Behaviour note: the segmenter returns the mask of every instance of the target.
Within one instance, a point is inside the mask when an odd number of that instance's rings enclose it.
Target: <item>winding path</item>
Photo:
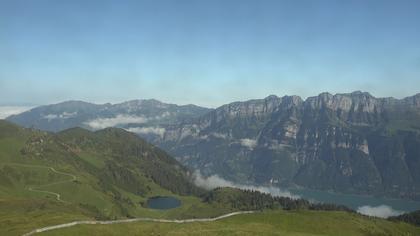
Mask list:
[[[72,179],[60,181],[43,185],[40,185],[36,187],[28,187],[26,188],[30,191],[44,193],[50,194],[55,196],[57,201],[59,201],[65,203],[70,203],[61,199],[61,194],[58,193],[45,190],[41,190],[38,188],[49,186],[71,182],[78,179],[75,175],[55,170],[53,167],[34,165],[23,164],[15,163],[6,163],[6,165],[12,165],[24,167],[25,167],[46,168],[50,170],[55,173],[68,176]]]
[[[28,236],[43,232],[57,229],[66,228],[78,225],[90,225],[99,224],[103,225],[124,223],[139,222],[149,222],[172,223],[176,223],[180,224],[184,223],[203,222],[210,222],[215,221],[237,215],[254,213],[254,211],[238,211],[212,218],[187,219],[179,220],[162,219],[146,218],[137,218],[116,220],[102,221],[89,220],[81,221],[77,221],[56,225],[39,228],[27,233],[23,234],[23,236]],[[33,165],[22,164],[16,163],[7,163],[5,164],[25,167],[48,168],[53,172],[58,174],[65,175],[71,177],[71,179],[67,180],[60,181],[48,184],[37,186],[36,189],[33,187],[28,187],[29,191],[44,193],[50,194],[55,196],[57,200],[64,203],[69,203],[61,199],[61,195],[58,193],[39,189],[40,187],[44,187],[70,182],[76,180],[77,178],[76,176],[68,173],[57,171],[53,167]]]
[[[30,232],[23,235],[24,236],[28,236],[43,232],[57,229],[66,228],[78,225],[90,225],[99,224],[103,225],[124,223],[139,222],[141,221],[146,222],[174,223],[182,224],[182,223],[205,222],[211,222],[237,215],[255,213],[254,211],[240,211],[238,212],[234,212],[220,216],[212,218],[189,219],[179,220],[160,219],[148,218],[137,218],[117,220],[103,221],[95,221],[91,220],[81,221],[76,221],[68,223],[45,227],[36,229]]]

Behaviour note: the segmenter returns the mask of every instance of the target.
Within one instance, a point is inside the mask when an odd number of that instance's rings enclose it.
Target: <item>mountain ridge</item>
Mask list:
[[[149,126],[148,124],[158,125],[161,124],[167,124],[175,122],[180,122],[185,119],[196,117],[210,110],[210,109],[189,104],[180,106],[173,104],[164,103],[154,99],[139,99],[115,104],[108,103],[102,104],[97,104],[74,100],[61,102],[60,103],[36,107],[20,114],[10,116],[5,119],[29,128],[30,127],[38,128],[43,130],[56,132],[77,126],[91,130],[95,130],[113,126],[129,128]]]
[[[419,149],[415,147],[419,144],[420,112],[419,94],[402,99],[376,98],[365,92],[356,91],[352,93],[334,95],[327,93],[307,98],[304,102],[299,96],[270,96],[262,99],[231,103],[215,109],[189,123],[167,127],[162,139],[153,141],[168,151],[183,163],[208,175],[217,174],[232,181],[264,184],[276,183],[287,184],[297,184],[312,188],[354,193],[391,195],[400,197],[419,198],[420,180],[416,171],[419,166]]]
[[[153,106],[149,107],[149,116],[132,117],[127,109],[118,110],[126,113],[115,113],[111,116],[100,117],[97,121],[110,126],[116,126],[133,132],[165,150],[191,169],[199,170],[205,175],[217,174],[231,181],[256,184],[299,185],[316,189],[365,194],[375,194],[416,199],[420,199],[420,174],[415,173],[420,166],[420,151],[417,147],[420,143],[420,93],[400,99],[392,98],[376,98],[367,92],[357,91],[349,93],[321,93],[317,96],[309,97],[304,100],[298,96],[282,96],[271,95],[261,99],[254,99],[226,104],[214,109],[199,109],[200,114],[188,109],[179,120],[176,116],[166,117],[167,108],[160,110],[157,100],[152,100]],[[125,120],[126,124],[115,124],[119,120]],[[131,105],[136,106],[138,100],[132,100]],[[115,114],[130,114],[127,117]]]

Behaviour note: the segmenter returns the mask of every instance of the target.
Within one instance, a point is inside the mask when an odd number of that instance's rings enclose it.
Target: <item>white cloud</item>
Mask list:
[[[146,117],[142,116],[136,116],[121,114],[120,114],[115,117],[109,118],[100,118],[88,121],[83,124],[85,124],[94,129],[101,129],[109,127],[112,127],[123,124],[129,124],[133,123],[138,124],[146,123],[148,120]]]
[[[63,112],[60,116],[60,117],[65,119],[72,118],[77,116],[78,112],[73,112],[69,113],[67,112]]]
[[[391,216],[395,216],[405,213],[401,211],[398,211],[389,206],[385,205],[382,205],[374,207],[372,206],[366,205],[364,206],[358,207],[357,212],[361,214],[369,216],[373,216],[383,218],[387,218]]]
[[[197,186],[202,187],[206,189],[213,189],[217,187],[233,187],[234,185],[233,183],[222,178],[217,175],[214,175],[207,177],[202,176],[200,172],[198,171],[197,170],[194,174],[194,182]]]
[[[257,145],[257,141],[252,139],[240,139],[240,144],[245,147],[249,148],[250,150],[254,149]]]
[[[34,107],[20,106],[0,106],[0,119],[4,119],[8,117],[9,116],[21,113],[25,111],[29,110]]]
[[[43,117],[44,119],[48,119],[48,121],[55,119],[65,119],[72,118],[77,116],[77,112],[68,113],[70,112],[68,112],[64,112],[60,114],[52,114],[44,115]]]
[[[49,121],[55,119],[59,118],[60,117],[56,114],[47,114],[49,115],[44,115],[43,118],[49,120]]]
[[[223,139],[227,139],[227,135],[222,133],[212,132],[214,133],[209,134],[217,138]]]
[[[160,115],[154,117],[153,119],[156,120],[161,120],[166,118],[172,115],[171,114],[171,113],[167,111],[165,112]]]
[[[164,128],[156,127],[131,127],[126,129],[127,131],[132,132],[138,134],[153,134],[157,135],[161,137],[163,137],[164,133],[165,133],[165,129]]]
[[[217,175],[214,175],[207,177],[202,176],[200,172],[196,171],[194,174],[194,183],[198,186],[207,189],[213,189],[217,187],[230,187],[237,188],[245,190],[252,190],[270,194],[273,196],[289,197],[295,199],[300,198],[300,196],[292,194],[292,193],[286,190],[281,190],[280,188],[274,187],[256,186],[250,185],[236,184],[230,181],[226,180],[222,178]]]

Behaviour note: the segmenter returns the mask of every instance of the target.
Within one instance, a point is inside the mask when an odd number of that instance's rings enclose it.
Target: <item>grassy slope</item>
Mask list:
[[[56,230],[43,233],[40,235],[146,235],[303,235],[411,235],[420,235],[420,229],[404,223],[393,223],[385,220],[373,219],[343,212],[324,212],[302,211],[282,211],[278,210],[246,215],[235,216],[224,220],[213,222],[181,224],[169,223],[153,223],[149,222],[131,223],[115,225],[83,225],[70,228]]]
[[[0,201],[0,235],[20,235],[30,231],[41,226],[45,226],[53,224],[58,224],[83,219],[90,219],[94,216],[89,212],[74,205],[68,205],[46,199],[38,198],[12,198],[6,199],[2,198]]]
[[[151,156],[152,160],[143,159],[137,163],[138,157],[127,154],[127,159],[121,159],[126,156],[117,151],[130,150],[134,146],[141,147],[150,154],[155,153],[153,148],[132,136],[123,132],[110,130],[106,133],[94,133],[78,129],[71,130],[61,134],[55,135],[33,130],[24,129],[0,120],[0,235],[18,235],[29,231],[35,228],[77,220],[98,218],[105,219],[125,218],[128,214],[132,217],[158,217],[172,218],[213,216],[225,213],[228,209],[213,208],[207,204],[202,203],[198,197],[177,194],[164,188],[153,180],[150,176],[143,173],[141,169],[136,169],[136,165],[146,165],[150,170],[157,167],[168,168],[178,165],[161,153]],[[183,202],[182,207],[166,211],[153,210],[144,207],[139,203],[144,203],[149,196],[168,195],[175,196]],[[174,170],[163,177],[175,178],[181,182],[185,181],[181,170]],[[29,191],[29,187],[36,189],[59,193],[65,202],[56,201],[56,196],[51,194]],[[142,187],[148,191],[141,194],[134,193],[124,181]],[[108,161],[111,166],[120,166],[119,173],[110,173],[104,167]],[[51,171],[48,167],[52,167],[58,171],[67,173],[77,176],[77,181],[68,181],[71,177]],[[121,148],[122,143],[114,139],[113,135],[121,135],[124,143],[128,145]],[[86,137],[86,143],[74,143],[74,138]],[[131,176],[123,176],[127,172],[131,172]],[[110,145],[115,152],[110,152]],[[115,176],[115,181],[110,177]],[[101,184],[101,180],[107,184]]]
[[[113,136],[123,136],[123,143],[133,145],[134,139],[120,132],[114,133],[93,133],[78,129],[55,136],[44,132],[23,129],[0,120],[0,235],[20,235],[37,228],[78,220],[100,218],[124,218],[128,214],[134,217],[177,218],[196,218],[217,216],[233,210],[223,206],[205,204],[197,197],[177,194],[162,187],[151,179],[149,175],[142,174],[143,170],[130,167],[138,165],[145,165],[149,168],[156,168],[155,164],[171,171],[168,175],[181,180],[180,172],[173,173],[171,167],[179,168],[162,154],[157,157],[161,161],[153,164],[144,160],[137,162],[135,157],[123,151],[132,149],[130,145],[121,147],[121,141]],[[383,232],[396,233],[400,231],[413,232],[412,235],[420,234],[417,229],[407,225],[380,220],[373,220],[345,213],[317,212],[304,211],[300,212],[290,212],[278,211],[249,216],[240,216],[212,223],[195,223],[186,225],[145,223],[126,224],[107,226],[80,226],[51,232],[47,234],[72,235],[79,234],[86,235],[120,235],[125,232],[131,234],[152,234],[177,233],[181,235],[202,233],[229,234],[243,234],[291,232],[302,233],[312,232],[335,235],[348,228],[348,232],[359,233],[361,228],[370,229],[377,233]],[[165,211],[149,209],[141,206],[149,196],[169,195],[178,197],[183,203],[181,207]],[[120,166],[124,172],[134,172],[132,177],[119,176],[114,183],[106,186],[100,185],[100,178],[111,173],[104,171],[107,161],[111,161],[113,165]],[[124,184],[126,179],[134,182],[149,187],[145,194],[137,194]],[[28,191],[28,187],[35,187],[39,189],[60,193],[63,200],[68,203],[59,202],[50,194]],[[57,170],[77,176],[77,180],[53,185],[48,184],[69,180],[69,176],[61,175],[41,166],[53,167]],[[121,159],[124,155],[134,159]],[[148,152],[154,149],[146,148]],[[105,180],[109,181],[109,175]]]

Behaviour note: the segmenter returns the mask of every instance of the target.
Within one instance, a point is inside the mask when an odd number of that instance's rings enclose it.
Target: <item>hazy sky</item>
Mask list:
[[[359,90],[368,91],[377,96],[393,96],[399,98],[420,92],[420,1],[384,0],[336,1],[228,0],[107,1],[79,0],[0,0],[0,105],[24,105],[52,103],[72,99],[103,103],[145,98],[155,98],[163,101],[182,104],[189,103],[214,107],[231,101],[265,97],[271,93],[279,96],[295,94],[305,97],[327,91],[332,93]]]

